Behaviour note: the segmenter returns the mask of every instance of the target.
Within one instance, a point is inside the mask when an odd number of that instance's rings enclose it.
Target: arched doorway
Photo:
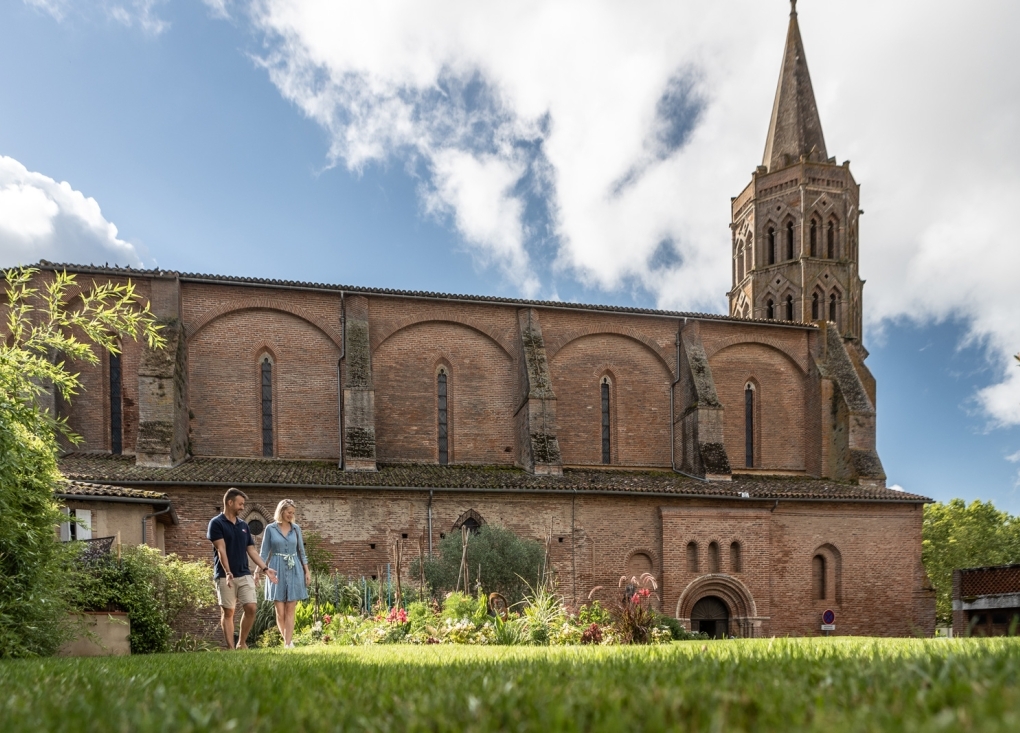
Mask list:
[[[729,630],[729,612],[725,603],[720,599],[714,596],[706,596],[697,601],[691,611],[691,621],[692,631],[706,633],[711,638],[727,638]]]

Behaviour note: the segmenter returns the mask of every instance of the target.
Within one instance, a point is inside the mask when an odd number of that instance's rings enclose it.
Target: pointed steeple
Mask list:
[[[786,46],[762,164],[772,171],[799,160],[800,156],[813,153],[813,157],[823,160],[827,158],[825,143],[807,64],[796,12],[796,0],[791,0],[791,14]]]

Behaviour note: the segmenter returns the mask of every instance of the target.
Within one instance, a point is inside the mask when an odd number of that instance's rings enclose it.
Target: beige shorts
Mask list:
[[[238,601],[243,605],[253,604],[257,602],[255,582],[251,574],[230,579],[232,584],[228,587],[226,578],[219,578],[215,583],[218,605],[230,609],[234,609]]]

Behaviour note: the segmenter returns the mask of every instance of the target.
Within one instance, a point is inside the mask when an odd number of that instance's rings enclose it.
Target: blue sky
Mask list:
[[[551,1],[513,11],[499,4],[448,2],[317,3],[313,0],[246,2],[132,0],[81,5],[56,0],[0,3],[0,209],[0,265],[47,259],[157,265],[171,269],[403,288],[723,311],[728,280],[728,206],[760,159],[788,17],[785,2],[648,2],[640,14],[619,15],[618,3]],[[1020,392],[1008,357],[1020,349],[1019,313],[1008,288],[1020,261],[998,232],[995,217],[1014,206],[1020,182],[1013,156],[1020,117],[1006,70],[1020,62],[1006,31],[1020,19],[1009,3],[991,2],[970,21],[949,3],[931,3],[919,29],[908,0],[876,32],[866,20],[882,3],[800,2],[801,23],[830,153],[852,160],[866,209],[861,245],[870,361],[879,385],[879,448],[891,483],[937,498],[989,499],[1017,514]],[[936,49],[951,37],[966,63],[960,66]]]

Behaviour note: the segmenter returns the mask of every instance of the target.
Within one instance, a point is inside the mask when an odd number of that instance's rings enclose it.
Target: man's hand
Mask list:
[[[232,587],[232,582],[233,576],[232,574],[228,572],[225,577],[227,582],[227,586],[228,588]]]

